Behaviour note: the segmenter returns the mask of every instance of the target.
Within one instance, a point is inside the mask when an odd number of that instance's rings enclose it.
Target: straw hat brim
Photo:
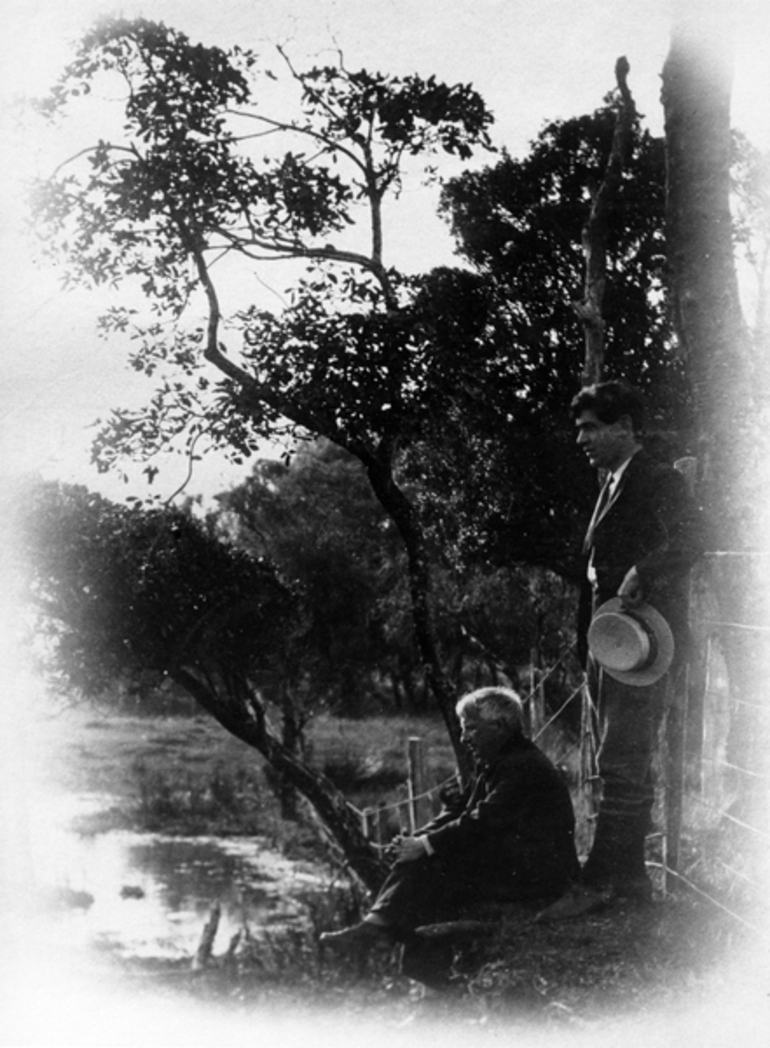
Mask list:
[[[589,628],[588,639],[589,648],[603,671],[616,680],[637,687],[649,686],[657,682],[669,669],[673,660],[675,651],[675,642],[670,626],[662,614],[650,604],[643,603],[629,610],[623,609],[621,598],[615,597],[601,605],[594,614]],[[627,616],[641,620],[655,639],[655,652],[651,661],[639,670],[619,671],[603,665],[592,649],[591,634],[597,627],[597,622],[602,615]],[[598,623],[599,630],[602,623]]]

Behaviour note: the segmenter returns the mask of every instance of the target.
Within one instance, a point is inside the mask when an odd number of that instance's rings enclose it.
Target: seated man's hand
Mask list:
[[[400,838],[393,842],[393,848],[395,855],[395,860],[397,863],[410,862],[425,857],[427,853],[424,845],[419,838],[406,836]]]
[[[463,792],[462,786],[459,777],[455,776],[443,784],[439,790],[439,796],[443,804],[447,806],[455,805],[462,800]]]

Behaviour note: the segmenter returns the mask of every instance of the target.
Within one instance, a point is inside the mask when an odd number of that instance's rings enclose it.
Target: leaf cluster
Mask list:
[[[532,370],[552,376],[550,384],[532,393],[550,399],[553,393],[553,377],[566,378],[557,355],[570,347],[574,358],[583,333],[572,304],[581,297],[584,269],[582,234],[590,212],[592,195],[601,181],[613,139],[614,113],[607,108],[590,115],[546,124],[526,157],[517,161],[506,154],[497,165],[451,179],[442,192],[441,207],[463,256],[478,270],[499,284],[510,305],[511,333],[524,352],[544,354],[547,366]],[[626,373],[632,381],[644,368],[644,361],[662,357],[671,364],[669,324],[662,305],[665,270],[664,212],[665,208],[665,176],[663,143],[637,127],[619,191],[607,219],[607,280],[604,305],[608,347],[608,369]]]
[[[489,148],[491,144],[488,133],[492,117],[477,92],[469,85],[459,84],[451,86],[437,82],[433,75],[425,79],[418,76],[392,77],[366,71],[349,72],[342,68],[328,66],[311,71],[303,77],[303,97],[310,117],[325,121],[329,137],[341,142],[352,141],[367,149],[377,137],[388,144],[388,169],[396,170],[395,160],[404,151],[415,156],[437,147],[467,160],[480,142]]]
[[[289,462],[262,459],[245,482],[218,496],[217,526],[242,547],[274,564],[302,607],[301,623],[297,624],[291,653],[283,665],[283,680],[289,681],[295,703],[318,709],[320,704],[358,716],[374,697],[388,691],[387,678],[402,665],[417,663],[410,626],[404,547],[392,522],[374,496],[359,462],[325,440],[299,449]],[[408,622],[403,632],[392,633],[393,613]]]
[[[547,124],[527,156],[518,161],[505,154],[495,165],[459,176],[444,187],[441,205],[462,254],[473,268],[474,276],[435,272],[426,284],[426,300],[432,301],[437,342],[473,346],[477,337],[498,348],[494,368],[479,371],[476,397],[464,397],[455,428],[437,425],[434,437],[411,451],[410,466],[421,479],[439,544],[461,558],[487,558],[498,565],[518,561],[547,566],[570,579],[579,568],[576,552],[594,494],[594,477],[574,448],[569,402],[580,385],[583,331],[573,303],[581,297],[584,269],[581,235],[612,144],[613,114],[604,108],[589,116]],[[655,434],[662,416],[679,428],[676,451],[684,453],[691,416],[683,366],[674,353],[670,320],[664,307],[664,161],[662,143],[636,129],[618,198],[607,219],[607,377],[623,375],[646,392],[651,408],[650,430]]]
[[[166,508],[149,510],[113,503],[79,486],[49,483],[34,487],[24,508],[21,535],[30,597],[48,627],[43,660],[55,666],[65,685],[93,697],[123,679],[154,673],[158,681],[183,669],[210,679],[236,680],[269,671],[279,657],[294,605],[290,590],[280,582],[270,565],[217,538],[208,527],[184,511]]]

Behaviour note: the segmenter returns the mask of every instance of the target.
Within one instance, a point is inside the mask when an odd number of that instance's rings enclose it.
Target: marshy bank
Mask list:
[[[316,923],[347,917],[356,900],[336,854],[302,805],[296,821],[285,821],[261,757],[206,717],[108,717],[71,709],[39,723],[29,736],[23,808],[16,821],[23,824],[14,872],[52,938],[69,948],[85,947],[128,962],[188,962],[195,956],[205,926],[216,906],[218,914],[217,950],[238,934],[253,942],[316,932]],[[319,720],[309,745],[317,749],[318,765],[363,803],[404,782],[405,732],[415,730],[415,723],[385,724]],[[438,737],[432,751],[444,762],[437,774],[445,774],[451,755],[449,746]],[[440,726],[427,722],[420,727],[439,737]]]
[[[284,822],[258,756],[204,717],[103,717],[72,710],[42,724],[28,738],[25,782],[27,841],[16,857],[16,870],[27,870],[28,905],[8,936],[11,981],[21,979],[33,1002],[19,1021],[29,1037],[39,1019],[36,993],[49,1009],[54,978],[82,975],[104,1001],[117,991],[136,1025],[158,1003],[201,1017],[198,1026],[178,1043],[241,1043],[202,1039],[213,1023],[209,1014],[258,1023],[312,1014],[314,1036],[331,1038],[347,1022],[375,1023],[381,1031],[398,1031],[414,1019],[414,988],[398,976],[394,956],[380,953],[364,960],[326,956],[318,947],[317,931],[352,919],[359,901],[312,821]],[[680,1043],[685,1016],[698,1044],[723,1046],[715,1031],[766,1021],[767,968],[743,962],[755,945],[750,935],[691,896],[660,899],[652,908],[617,910],[558,925],[503,929],[482,956],[470,957],[464,991],[452,1005],[451,1028],[467,1039],[538,1030],[539,1043],[564,1043],[563,1037],[616,1045],[621,1028],[639,1032],[654,1021],[658,1045]],[[404,779],[405,739],[416,733],[428,738],[437,783],[452,771],[452,756],[439,722],[403,720],[349,722],[320,718],[311,737],[312,759],[344,785],[358,806],[397,794],[394,784]],[[175,1034],[162,1026],[132,1039],[101,1040],[97,1011],[88,1014],[79,1007],[77,1040],[26,1040],[17,1043],[176,1044]],[[206,963],[195,964],[205,928],[218,907],[218,924]],[[26,968],[13,960],[21,949],[29,961]]]

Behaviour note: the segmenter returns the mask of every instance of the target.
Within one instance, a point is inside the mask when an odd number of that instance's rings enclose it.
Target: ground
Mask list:
[[[482,946],[468,947],[460,957],[456,989],[428,1007],[436,1015],[451,1009],[454,1023],[495,1025],[528,1022],[545,1028],[604,1029],[622,1018],[630,1020],[694,1002],[708,1002],[714,993],[729,990],[731,959],[752,944],[726,922],[689,898],[671,898],[643,906],[615,906],[601,913],[549,925],[517,921]],[[377,1016],[385,1025],[409,1018],[415,1006],[415,988],[397,975],[397,953],[385,950],[365,957],[342,957],[321,951],[311,935],[304,942],[277,943],[267,956],[263,947],[249,958],[248,951],[230,962],[215,958],[208,970],[197,972],[170,966],[157,969],[155,986],[167,993],[224,1002],[245,1009],[274,1005],[328,1008],[331,999],[345,1015]]]
[[[617,906],[576,920],[544,925],[523,917],[503,924],[492,938],[461,953],[456,991],[439,1002],[418,1002],[415,987],[399,976],[396,953],[387,950],[368,957],[341,958],[319,948],[318,933],[349,918],[351,901],[329,892],[311,904],[312,927],[305,933],[275,933],[265,942],[242,941],[227,955],[222,952],[196,971],[190,961],[162,963],[146,959],[120,964],[119,981],[138,1001],[203,1002],[241,1016],[313,1014],[329,1030],[342,1020],[374,1021],[384,1029],[404,1029],[425,1017],[484,1034],[527,1027],[548,1035],[567,1030],[579,1036],[607,1037],[623,1023],[639,1028],[661,1013],[682,1017],[715,1009],[723,1019],[728,1013],[714,1002],[750,995],[742,1018],[751,1019],[767,1004],[766,977],[755,965],[747,979],[741,967],[757,946],[755,933],[691,894],[659,894],[653,904]],[[56,759],[48,769],[64,789],[108,791],[116,801],[109,817],[118,825],[137,821],[170,831],[245,832],[258,818],[287,849],[309,848],[309,828],[279,829],[262,774],[253,754],[203,718],[114,719],[78,717],[60,733]],[[383,755],[382,737],[402,739],[414,730],[414,723],[358,724],[320,723],[313,741],[316,760],[329,766],[335,762],[372,768],[367,746]],[[441,779],[452,757],[441,746],[435,774]],[[729,1043],[707,1040],[708,1029],[694,1044]],[[390,762],[404,750],[399,740]],[[380,762],[373,771],[393,773]]]

